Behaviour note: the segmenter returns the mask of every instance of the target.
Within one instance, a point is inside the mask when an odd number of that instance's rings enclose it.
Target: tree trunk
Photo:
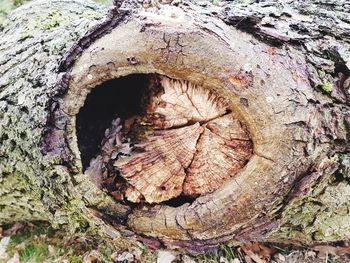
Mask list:
[[[127,1],[108,10],[86,1],[70,0],[36,1],[16,10],[10,15],[1,30],[0,91],[0,224],[29,220],[45,220],[57,227],[65,227],[72,231],[85,231],[103,239],[112,239],[123,247],[140,241],[154,247],[178,247],[200,253],[225,241],[243,242],[252,240],[304,244],[350,240],[350,132],[350,34],[349,5],[345,3],[316,1],[283,3],[257,3],[223,2],[218,5],[188,1],[153,6]]]

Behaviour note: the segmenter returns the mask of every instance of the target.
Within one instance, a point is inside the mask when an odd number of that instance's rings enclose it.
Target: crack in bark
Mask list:
[[[110,30],[114,28],[124,19],[126,15],[130,14],[130,10],[120,10],[117,5],[116,7],[110,9],[108,14],[106,20],[90,29],[88,33],[77,42],[66,54],[59,66],[59,72],[70,72],[73,65],[78,56],[85,50],[96,40],[100,38],[104,35],[110,32]]]
[[[189,230],[184,228],[179,222],[178,219],[179,221],[177,214],[175,217],[175,222],[178,227],[183,231],[185,232],[187,236],[191,239],[193,239],[193,237],[189,231]]]

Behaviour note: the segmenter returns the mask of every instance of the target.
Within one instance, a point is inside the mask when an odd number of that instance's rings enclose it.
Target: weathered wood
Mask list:
[[[303,243],[348,240],[349,236],[349,184],[350,72],[349,57],[350,29],[348,16],[349,6],[345,2],[319,1],[280,3],[259,3],[223,2],[218,6],[202,2],[184,1],[176,6],[166,4],[145,8],[131,1],[109,11],[89,3],[77,1],[38,1],[12,12],[1,32],[0,91],[0,209],[0,224],[18,220],[46,220],[57,226],[67,225],[69,229],[84,229],[96,233],[96,238],[117,237],[121,243],[147,236],[142,242],[159,242],[168,247],[181,247],[194,251],[203,251],[222,242],[233,240],[241,242],[251,240]],[[132,155],[132,146],[119,135],[125,120],[117,121],[114,113],[122,113],[118,106],[111,103],[110,117],[96,115],[87,117],[81,113],[95,97],[95,90],[107,90],[114,94],[129,94],[127,84],[133,79],[144,82],[155,76],[167,76],[163,82],[189,83],[201,89],[192,94],[212,94],[225,100],[232,112],[210,110],[204,124],[195,111],[183,111],[180,115],[169,114],[175,109],[167,107],[172,98],[159,96],[168,105],[162,108],[152,107],[155,113],[161,114],[157,134],[147,133],[142,144],[146,152]],[[178,172],[166,187],[174,188],[184,181],[186,195],[199,198],[169,204],[162,201],[178,196],[179,192],[154,197],[143,179],[146,169],[139,170],[133,162],[159,156],[153,152],[159,148],[158,135],[164,140],[169,132],[171,140],[165,143],[173,145],[173,137],[188,140],[190,157],[177,155],[178,149],[162,148],[165,154],[163,166],[172,176],[177,168],[192,164],[187,174]],[[83,130],[101,129],[101,137],[114,118],[115,121],[106,134],[93,168],[85,171],[83,156],[97,157],[87,152],[88,144],[97,142]],[[203,188],[199,178],[213,175],[209,172],[213,165],[227,171],[219,178],[226,183]],[[119,190],[112,175],[119,170],[130,187]],[[118,193],[125,191],[128,200],[136,202],[140,198],[135,189],[153,204],[131,205]],[[118,145],[118,151],[130,156],[131,162],[123,162],[113,150]],[[224,164],[227,154],[239,156],[237,164]],[[198,139],[198,149],[212,148],[213,152],[197,154],[193,146]],[[239,151],[247,148],[251,138],[253,146],[252,156]],[[139,119],[126,114],[127,124]],[[219,161],[215,164],[200,165],[215,158]],[[188,105],[184,98],[173,103]],[[183,129],[192,135],[181,138]],[[109,165],[108,159],[113,157],[116,165]],[[93,27],[102,17],[108,17],[97,26]],[[202,101],[191,100],[196,108]],[[101,120],[97,128],[92,120]],[[117,81],[126,77],[126,83]],[[174,162],[169,156],[182,161]],[[150,100],[158,97],[152,93]],[[140,80],[135,74],[143,74]]]
[[[176,197],[180,195],[182,191],[182,185],[186,175],[184,169],[190,165],[192,159],[196,149],[196,144],[202,129],[198,123],[193,125],[173,130],[158,132],[146,142],[142,145],[137,145],[143,150],[135,155],[131,154],[131,161],[128,157],[120,158],[116,161],[115,165],[122,175],[140,195],[144,197],[146,202],[151,203],[159,203]]]
[[[182,196],[196,197],[202,194],[212,192],[217,189],[238,172],[248,161],[252,152],[252,144],[247,132],[233,115],[227,101],[203,88],[195,86],[185,81],[172,80],[162,76],[159,82],[160,90],[151,96],[151,101],[144,105],[144,116],[127,118],[124,122],[124,129],[122,125],[116,128],[115,120],[110,131],[115,131],[112,135],[108,132],[100,154],[93,160],[87,172],[96,182],[96,177],[107,178],[119,174],[127,181],[115,184],[120,191],[112,191],[119,197],[125,195],[127,200],[138,203],[142,201],[149,203],[158,203]],[[114,171],[104,172],[108,174],[103,176],[104,170],[111,160],[117,160],[113,163]],[[147,92],[147,98],[153,91]],[[129,149],[126,154],[125,148]]]

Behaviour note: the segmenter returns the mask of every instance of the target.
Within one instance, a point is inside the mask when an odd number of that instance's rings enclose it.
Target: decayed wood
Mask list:
[[[92,28],[98,20],[107,15],[107,11],[90,3],[77,1],[39,1],[15,11],[1,29],[0,94],[0,224],[18,220],[47,220],[56,226],[93,231],[96,238],[112,238],[118,243],[130,244],[131,238],[122,238],[120,233],[153,244],[186,248],[193,251],[204,251],[209,247],[228,240],[265,240],[308,244],[326,241],[349,240],[349,141],[350,114],[349,103],[349,21],[347,16],[349,7],[345,2],[319,1],[280,3],[255,2],[248,6],[245,2],[235,1],[216,6],[209,3],[185,1],[177,6],[165,5],[145,9],[132,1],[125,1],[121,10],[114,8],[99,26]],[[203,109],[170,114],[176,109],[154,101],[153,109],[169,118],[153,115],[158,122],[154,134],[139,141],[140,145],[152,151],[160,147],[155,137],[171,132],[179,136],[177,129],[190,130],[198,140],[190,167],[172,181],[182,180],[186,195],[200,196],[193,201],[176,207],[165,204],[148,204],[128,206],[120,192],[124,191],[130,200],[138,200],[140,196],[136,188],[112,189],[113,200],[103,189],[115,167],[102,167],[102,173],[89,170],[83,173],[76,133],[76,117],[92,89],[105,81],[135,73],[146,74],[155,73],[199,87],[226,100],[216,105],[229,105],[233,115],[215,107],[209,111],[207,121],[198,120]],[[143,155],[132,150],[122,137],[115,136],[122,129],[116,121],[106,135],[102,150],[108,159],[116,157],[115,147],[134,159]],[[203,169],[203,158],[210,143],[213,164],[205,164],[223,169],[233,176],[231,169],[244,166],[239,172],[220,186],[206,180],[210,169]],[[171,152],[170,156],[177,159],[167,169],[183,168],[190,158]],[[237,134],[227,133],[226,125],[236,127]],[[252,155],[241,151],[251,147],[247,134],[253,143]],[[222,166],[229,154],[236,162]],[[229,123],[222,121],[232,115],[235,121]],[[187,106],[189,101],[185,99],[175,102]],[[125,174],[136,167],[125,165]],[[103,163],[103,159],[97,158],[91,162]],[[171,97],[164,96],[162,100],[171,102]],[[146,196],[154,198],[148,189]],[[41,21],[34,25],[28,21]]]
[[[182,185],[186,175],[185,169],[191,162],[196,150],[196,143],[202,129],[198,123],[190,126],[181,128],[175,130],[156,132],[148,141],[136,146],[140,149],[140,153],[131,154],[131,157],[119,158],[114,165],[115,165],[122,175],[133,187],[139,194],[136,200],[129,197],[136,196],[134,191],[128,191],[127,198],[131,201],[136,202],[143,197],[147,203],[158,203],[179,196],[182,191]]]
[[[190,123],[201,122],[206,122],[210,120],[221,116],[227,113],[230,109],[226,100],[222,97],[217,96],[208,90],[201,87],[197,87],[188,81],[180,80],[174,80],[164,77],[161,80],[161,84],[165,92],[159,98],[154,100],[151,107],[154,108],[154,114],[159,115],[158,120],[155,120],[155,128],[172,128],[185,125]]]
[[[135,202],[159,203],[177,197],[181,195],[195,197],[201,194],[212,192],[218,188],[243,167],[251,156],[252,144],[247,132],[231,112],[228,101],[201,87],[196,86],[186,81],[169,79],[168,77],[160,76],[161,91],[154,95],[151,99],[150,105],[146,105],[146,116],[132,117],[125,121],[123,130],[119,117],[114,120],[111,127],[106,131],[105,138],[101,144],[101,153],[91,161],[90,166],[85,173],[96,185],[101,186],[110,183],[108,178],[113,177],[117,174],[124,178],[127,182],[117,182],[116,188],[113,192],[113,196],[120,200],[125,196],[128,201]],[[148,126],[155,130],[145,135],[140,136],[138,130],[144,131]],[[112,160],[116,160],[113,165],[114,169],[108,169],[108,163]],[[133,140],[126,138],[131,133],[138,139]]]
[[[238,120],[234,119],[232,115],[227,115],[211,121],[206,124],[200,140],[198,141],[197,152],[192,163],[189,167],[183,188],[184,188],[184,194],[190,196],[197,196],[203,193],[207,193],[212,192],[218,188],[231,177],[233,177],[247,162],[251,156],[252,152],[252,144],[246,130],[244,130]]]

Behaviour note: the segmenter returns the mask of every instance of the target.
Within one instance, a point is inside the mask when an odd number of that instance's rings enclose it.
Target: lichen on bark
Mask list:
[[[281,228],[269,238],[277,239],[277,241],[281,236],[284,240],[286,237],[304,243],[340,240],[350,240],[350,216],[349,212],[350,206],[350,186],[349,184],[350,154],[335,154],[332,158],[338,168],[333,173],[327,174],[311,188],[309,194],[294,202],[283,212]]]
[[[54,97],[61,92],[56,84],[57,80],[57,71],[62,55],[100,19],[102,19],[107,10],[89,2],[73,1],[37,1],[21,7],[12,12],[4,22],[1,31],[0,51],[1,55],[0,68],[1,75],[0,84],[0,136],[1,140],[0,153],[0,189],[3,189],[0,203],[1,207],[8,204],[7,192],[12,188],[14,198],[12,205],[13,212],[7,207],[1,212],[1,223],[7,223],[13,220],[20,220],[21,208],[23,200],[28,200],[28,208],[32,202],[39,210],[22,209],[28,213],[22,220],[30,220],[29,212],[32,213],[33,219],[39,219],[60,223],[64,221],[60,215],[64,213],[66,200],[74,198],[71,193],[72,185],[67,167],[63,166],[60,154],[50,153],[44,153],[41,148],[43,136],[50,130],[50,107],[54,107]],[[19,209],[18,216],[12,216],[17,207]],[[88,13],[93,15],[86,18]],[[18,179],[18,184],[13,182]]]

